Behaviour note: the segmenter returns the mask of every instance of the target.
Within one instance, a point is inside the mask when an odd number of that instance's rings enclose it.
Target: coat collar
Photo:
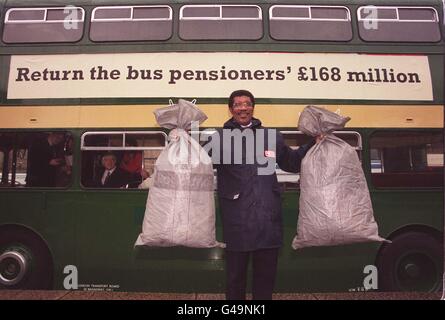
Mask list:
[[[242,127],[232,118],[230,119],[224,123],[224,128],[235,129],[235,128],[242,129]],[[259,119],[252,117],[252,124],[249,128],[255,129],[261,127],[261,122]]]

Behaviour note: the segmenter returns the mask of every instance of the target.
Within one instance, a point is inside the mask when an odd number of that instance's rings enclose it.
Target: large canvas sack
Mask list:
[[[378,235],[378,226],[374,219],[372,205],[365,177],[356,150],[343,140],[335,136],[332,132],[343,128],[350,119],[324,109],[313,106],[307,106],[300,116],[298,127],[303,133],[315,137],[321,134],[325,135],[324,139],[309,150],[302,162],[300,176],[300,190],[299,215],[296,235],[292,243],[294,249],[311,246],[326,246],[369,241],[386,241]]]
[[[215,215],[213,182],[214,178],[211,159],[195,139],[191,138],[186,130],[190,130],[192,120],[201,123],[207,119],[206,115],[196,107],[193,103],[180,99],[178,104],[159,109],[154,112],[159,126],[173,130],[169,133],[169,144],[160,154],[155,164],[152,184],[148,195],[142,232],[134,245],[158,246],[162,247],[177,246],[183,246],[201,248],[220,246],[215,237]]]

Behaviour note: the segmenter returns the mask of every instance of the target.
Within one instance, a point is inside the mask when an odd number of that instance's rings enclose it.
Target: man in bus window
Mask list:
[[[294,150],[285,144],[281,133],[273,129],[264,128],[259,119],[253,117],[255,102],[254,96],[247,90],[237,90],[232,93],[227,104],[232,117],[213,136],[208,144],[213,146],[208,151],[217,170],[218,195],[222,218],[224,243],[226,243],[226,300],[245,300],[248,262],[252,259],[253,278],[252,289],[253,299],[266,300],[271,299],[275,281],[279,249],[282,245],[282,237],[281,192],[275,171],[275,162],[282,169],[289,172],[299,172],[301,161],[308,150],[314,145],[315,141]],[[266,159],[272,170],[262,170],[267,166]],[[214,144],[214,139],[219,139],[219,143]],[[238,139],[239,144],[234,143]],[[241,141],[237,136],[241,136]]]
[[[65,134],[61,132],[53,132],[48,134],[42,139],[37,139],[31,143],[28,152],[28,158],[26,182],[26,186],[31,187],[56,187],[56,179],[57,169],[64,163],[64,159],[58,152],[58,148],[65,139]]]
[[[143,181],[149,177],[149,173],[143,168],[143,151],[139,150],[126,150],[123,154],[120,163],[120,168],[127,172],[131,179],[130,187],[134,188],[139,186],[141,183]],[[126,141],[125,143],[127,147],[137,147],[138,145],[135,139],[130,137],[126,137]]]
[[[98,179],[94,182],[96,187],[109,188],[121,188],[126,186],[130,181],[130,175],[120,168],[116,166],[117,164],[117,158],[113,153],[109,152],[102,156],[101,163],[103,168],[98,175]]]
[[[69,136],[65,139],[65,143],[63,153],[64,160],[62,165],[58,168],[56,176],[56,187],[66,187],[70,184],[72,175],[73,155],[73,137]]]

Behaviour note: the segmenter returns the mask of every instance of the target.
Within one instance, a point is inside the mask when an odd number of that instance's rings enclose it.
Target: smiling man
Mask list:
[[[282,136],[277,130],[264,128],[259,119],[254,118],[255,98],[248,90],[237,90],[230,95],[228,106],[232,117],[224,124],[224,128],[216,133],[211,139],[221,139],[219,157],[233,160],[219,162],[212,156],[217,171],[218,195],[223,225],[223,236],[226,243],[226,298],[232,300],[245,300],[247,279],[247,269],[249,261],[252,257],[253,276],[252,293],[254,299],[264,300],[271,299],[275,281],[279,249],[282,244],[282,222],[280,189],[275,171],[260,171],[266,164],[265,159],[273,163],[273,169],[276,163],[284,170],[290,172],[299,172],[302,158],[315,142],[302,146],[295,151],[286,145]],[[222,131],[232,133],[233,135],[221,134]],[[237,134],[243,137],[237,139]],[[232,161],[235,159],[241,159],[241,161]]]

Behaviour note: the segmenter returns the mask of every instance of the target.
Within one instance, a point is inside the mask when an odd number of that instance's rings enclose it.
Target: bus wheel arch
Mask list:
[[[442,234],[437,230],[431,227],[423,225],[410,225],[397,230],[391,234],[388,238],[393,243],[384,243],[380,248],[376,258],[376,265],[379,272],[379,290],[384,291],[422,291],[433,292],[441,290],[443,277],[443,241]]]
[[[39,234],[26,226],[9,224],[0,226],[0,289],[51,289],[53,283],[54,265],[52,255],[46,242]]]

